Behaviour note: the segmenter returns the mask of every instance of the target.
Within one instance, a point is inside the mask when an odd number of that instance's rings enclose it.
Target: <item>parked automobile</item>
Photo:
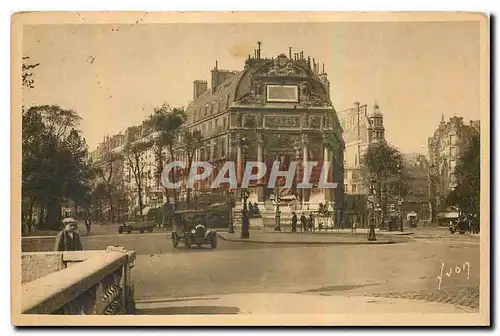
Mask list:
[[[174,212],[174,229],[171,235],[172,244],[176,248],[181,241],[187,248],[191,248],[192,245],[200,246],[204,244],[209,244],[211,248],[215,249],[217,246],[218,240],[216,231],[208,227],[209,218],[205,210],[181,210]]]
[[[449,230],[452,235],[453,234],[456,232],[458,232],[461,234],[465,234],[465,232],[469,230],[469,226],[467,221],[463,220],[459,220],[451,222],[450,221]]]
[[[133,221],[128,221],[124,223],[119,224],[118,229],[118,233],[120,234],[126,232],[130,234],[133,231],[139,231],[140,233],[144,233],[145,231],[149,232],[153,232],[154,227],[155,225],[154,221],[142,220],[137,220]]]

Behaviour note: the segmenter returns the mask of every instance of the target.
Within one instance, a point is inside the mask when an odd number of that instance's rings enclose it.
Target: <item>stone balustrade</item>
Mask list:
[[[134,314],[133,285],[130,273],[135,257],[135,252],[125,250],[121,247],[110,246],[106,250],[100,251],[40,252],[22,253],[22,314],[70,314],[99,315]]]

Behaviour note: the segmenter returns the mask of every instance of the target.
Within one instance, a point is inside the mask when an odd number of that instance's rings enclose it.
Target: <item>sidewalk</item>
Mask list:
[[[90,234],[87,235],[85,226],[82,224],[78,224],[78,232],[81,237],[95,237],[114,236],[118,234],[118,223],[107,223],[105,224],[92,224]],[[22,239],[53,239],[61,231],[49,230],[43,231],[38,231],[29,236],[22,236]],[[166,233],[171,229],[166,229],[158,227],[155,227],[153,233]],[[150,233],[144,233],[147,234],[152,234]]]
[[[388,244],[399,243],[408,241],[407,237],[400,237],[388,235],[377,235],[377,241],[368,241],[368,233],[339,233],[331,232],[325,233],[299,232],[295,233],[287,232],[267,232],[258,230],[254,231],[250,231],[250,238],[246,239],[240,238],[241,231],[237,229],[235,233],[218,232],[219,237],[224,241],[251,243],[276,244],[291,244],[314,245],[349,245],[382,244]]]

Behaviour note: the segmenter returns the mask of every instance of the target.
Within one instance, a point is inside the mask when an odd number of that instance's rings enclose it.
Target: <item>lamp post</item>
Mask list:
[[[243,200],[242,221],[242,225],[241,238],[250,238],[249,229],[249,222],[247,205],[247,201],[249,197],[249,192],[245,189],[242,193]]]
[[[229,227],[228,232],[231,233],[235,233],[234,226],[233,218],[232,213],[234,206],[233,202],[233,198],[230,191],[228,191],[227,193],[229,212]]]
[[[376,181],[374,178],[370,178],[370,191],[371,195],[368,198],[368,203],[370,211],[370,215],[369,232],[368,241],[376,241],[375,229],[375,225],[374,220],[375,222],[374,213],[375,215],[374,203],[375,185]]]
[[[399,197],[398,202],[398,208],[400,224],[400,231],[403,232],[404,232],[403,225],[403,219],[402,214],[403,216],[402,207],[403,203],[402,192],[402,168],[401,164],[397,164],[397,168],[399,177],[398,192]]]
[[[280,218],[281,217],[280,204],[279,186],[276,187],[275,196],[275,202],[276,208],[275,221],[276,225],[275,227],[275,231],[281,231]]]

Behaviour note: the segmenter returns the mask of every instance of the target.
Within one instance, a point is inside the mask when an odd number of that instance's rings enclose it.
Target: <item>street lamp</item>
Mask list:
[[[375,185],[376,181],[374,178],[370,178],[370,193],[371,193],[368,198],[368,204],[370,211],[370,215],[369,232],[368,241],[376,241],[375,229],[375,225],[374,220],[375,220],[374,215],[375,214],[374,203]]]
[[[403,202],[402,193],[402,167],[398,162],[397,167],[399,178],[399,183],[398,187],[399,190],[398,195],[399,193],[398,205],[400,224],[400,231],[403,232],[404,232],[403,225],[403,219],[402,214],[403,216],[402,209]]]
[[[233,200],[230,190],[229,192],[228,190],[227,195],[229,211],[229,227],[228,232],[231,233],[235,233],[234,226],[233,218],[232,213],[234,207]]]
[[[403,219],[402,214],[403,216],[402,209],[403,200],[401,197],[398,201],[399,212],[400,222],[400,231],[403,232],[404,232],[403,225]]]
[[[249,192],[245,189],[242,193],[243,200],[242,221],[242,225],[241,238],[250,238],[249,229],[249,222],[247,205],[247,201],[249,197]]]
[[[275,195],[275,202],[276,208],[275,221],[276,225],[275,227],[275,231],[281,231],[280,220],[281,215],[280,206],[280,193],[279,184],[276,188]]]

